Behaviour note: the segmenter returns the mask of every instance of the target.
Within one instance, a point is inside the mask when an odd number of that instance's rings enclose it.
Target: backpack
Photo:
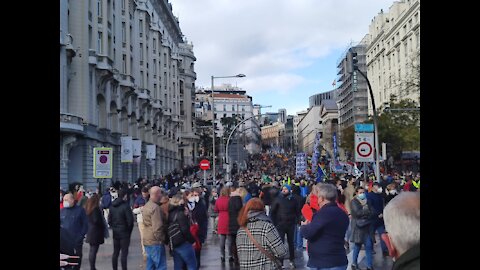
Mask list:
[[[170,251],[184,243],[186,241],[180,229],[180,226],[176,220],[178,212],[176,212],[171,223],[168,226],[168,231],[169,245]]]

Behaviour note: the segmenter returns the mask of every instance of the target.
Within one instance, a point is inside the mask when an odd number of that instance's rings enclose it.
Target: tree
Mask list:
[[[200,141],[199,146],[203,155],[203,156],[207,156],[212,155],[213,150],[212,149],[212,141],[213,139],[211,135],[212,134],[212,130],[211,128],[212,124],[211,120],[204,120],[197,118],[195,119],[196,123],[196,127],[200,130],[201,130],[200,137]]]
[[[402,78],[400,78],[400,83],[398,84],[399,88],[399,93],[407,97],[411,93],[416,93],[420,94],[420,50],[418,49],[410,58],[407,64],[407,74]]]
[[[340,145],[339,146],[346,151],[353,153],[354,147],[354,127],[353,125],[344,129],[342,132],[340,143]]]

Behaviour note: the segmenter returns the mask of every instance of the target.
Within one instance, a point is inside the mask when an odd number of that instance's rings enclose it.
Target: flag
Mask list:
[[[318,166],[317,171],[317,176],[316,181],[317,183],[321,181],[323,181],[323,180],[326,175],[325,171],[324,170],[321,166]]]
[[[334,79],[332,83],[332,86],[335,87],[336,83],[336,79]]]
[[[353,175],[356,177],[358,177],[362,175],[362,173],[357,167],[356,163],[354,163],[354,171]]]

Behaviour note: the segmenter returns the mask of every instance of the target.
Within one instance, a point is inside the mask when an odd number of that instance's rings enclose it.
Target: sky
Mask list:
[[[215,79],[215,86],[227,83],[243,88],[253,99],[253,103],[273,107],[263,109],[262,112],[275,112],[284,107],[290,116],[309,107],[309,96],[333,90],[332,82],[337,78],[337,63],[351,43],[356,44],[367,34],[370,23],[381,10],[388,12],[389,7],[393,4],[394,0],[170,0],[173,8],[173,14],[179,18],[181,30],[188,41],[193,43],[196,58],[195,69],[197,75],[196,86],[211,88],[211,75],[216,77],[246,74],[245,78],[235,78]]]

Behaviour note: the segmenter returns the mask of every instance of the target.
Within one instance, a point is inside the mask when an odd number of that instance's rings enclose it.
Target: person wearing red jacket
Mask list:
[[[231,239],[228,228],[229,222],[229,217],[228,208],[230,189],[227,187],[223,187],[220,192],[220,197],[216,200],[215,204],[214,211],[219,214],[218,219],[217,232],[220,237],[220,241],[221,261],[223,264],[225,261],[225,244],[227,237],[229,242],[231,242]],[[229,254],[232,259],[233,259],[230,249]]]

